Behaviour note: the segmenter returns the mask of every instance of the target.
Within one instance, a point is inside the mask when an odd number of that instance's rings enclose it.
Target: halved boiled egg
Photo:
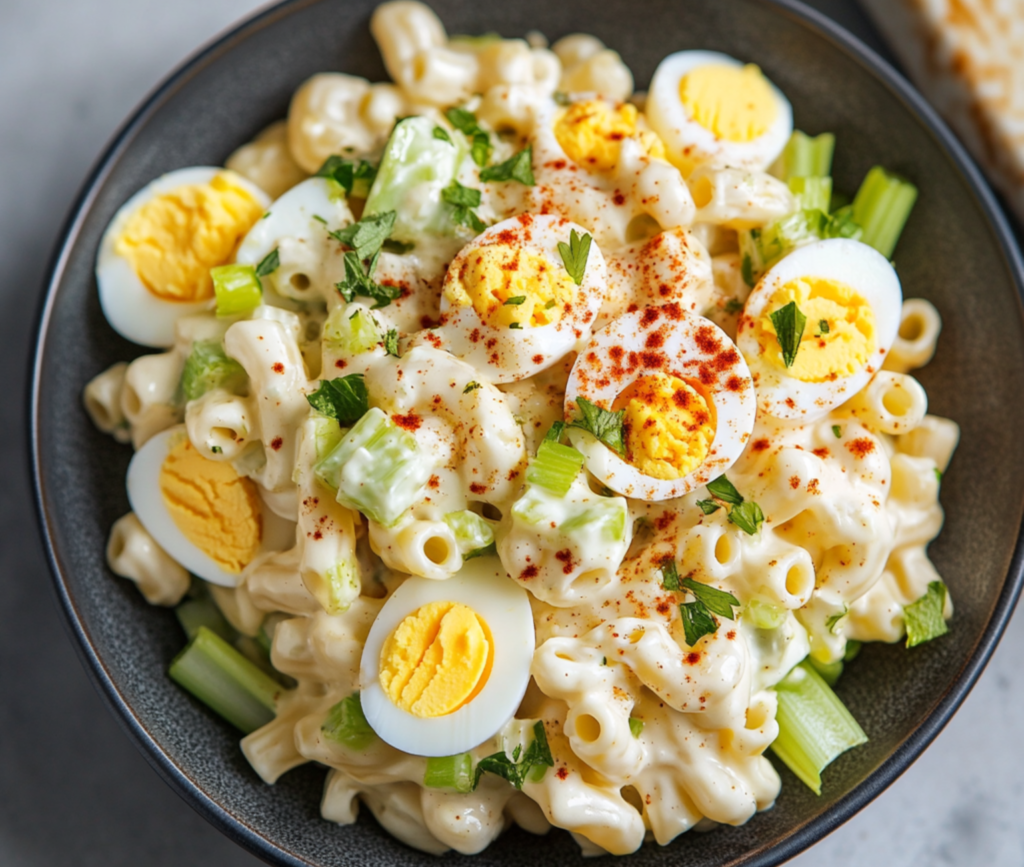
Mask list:
[[[463,752],[489,739],[513,718],[528,685],[535,642],[534,625],[527,592],[509,579],[497,558],[485,557],[468,561],[458,573],[443,581],[409,577],[387,600],[371,628],[361,656],[361,706],[368,723],[384,741],[405,752],[423,756],[448,756]]]
[[[579,286],[574,282],[559,251],[559,242],[569,247],[573,230],[580,239],[588,234],[585,228],[561,217],[524,214],[493,225],[464,247],[450,264],[443,285],[440,327],[427,333],[426,340],[469,362],[496,383],[521,380],[552,366],[587,336],[601,306],[606,277],[605,260],[596,243],[591,243]]]
[[[238,474],[229,462],[208,460],[192,446],[183,427],[177,426],[155,435],[132,457],[127,476],[127,492],[133,512],[160,547],[190,572],[209,582],[225,586],[237,586],[242,570],[261,553],[288,549],[295,543],[295,524],[276,515],[265,505],[254,482]]]
[[[829,239],[798,248],[777,263],[762,278],[748,298],[738,327],[737,344],[752,371],[760,411],[778,418],[808,421],[818,419],[862,389],[880,368],[897,334],[901,318],[902,292],[899,278],[887,259],[871,247],[855,240]],[[792,331],[803,322],[799,339]]]
[[[725,54],[707,51],[683,51],[668,55],[659,65],[652,80],[645,108],[651,126],[665,144],[667,158],[687,176],[697,165],[706,163],[749,169],[765,170],[781,153],[792,131],[792,109],[787,99],[763,74],[757,66],[743,63]]]
[[[757,402],[747,363],[725,333],[709,320],[684,312],[677,303],[625,313],[596,334],[576,359],[566,390],[565,417],[568,422],[582,417],[581,398],[608,412],[621,413],[621,454],[587,431],[577,427],[567,428],[570,441],[584,455],[587,469],[615,492],[653,502],[677,497],[720,476],[738,459],[753,428]]]
[[[180,317],[212,308],[214,291],[209,269],[232,261],[240,240],[261,217],[270,201],[262,190],[232,171],[211,167],[195,167],[173,171],[149,183],[120,208],[105,231],[98,255],[96,273],[102,310],[111,326],[128,340],[150,347],[172,347],[175,324]]]

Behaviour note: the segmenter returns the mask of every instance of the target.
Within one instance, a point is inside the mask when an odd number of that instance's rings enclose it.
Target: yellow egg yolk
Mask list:
[[[206,184],[187,185],[151,199],[131,214],[115,245],[116,252],[127,259],[142,282],[151,293],[166,301],[193,302],[213,297],[213,285],[209,273],[211,267],[222,265],[230,260],[239,242],[263,213],[260,203],[226,175],[219,174]]]
[[[713,404],[693,385],[678,377],[662,374],[653,374],[640,377],[619,395],[613,407],[615,411],[624,410],[623,429],[627,461],[645,475],[662,480],[671,480],[686,476],[702,464],[707,457],[715,436],[715,420]]]
[[[758,67],[752,64],[740,67],[721,64],[712,64],[694,68],[680,80],[679,92],[682,104],[696,122],[719,138],[732,142],[750,142],[765,134],[777,117],[778,109],[775,94]]]
[[[161,468],[159,479],[160,489],[167,507],[176,525],[187,538],[228,573],[237,574],[255,557],[260,547],[262,532],[262,519],[258,492],[252,481],[238,475],[229,463],[208,460],[198,453],[184,436],[170,451]]]
[[[492,327],[508,329],[513,326],[524,328],[548,325],[560,321],[566,305],[572,304],[576,296],[576,287],[564,267],[552,265],[545,257],[510,245],[495,244],[477,248],[469,253],[454,278],[446,282],[445,293],[450,303],[461,306],[472,305],[481,320]]]
[[[638,129],[638,112],[635,106],[627,103],[612,107],[602,100],[590,100],[571,104],[560,116],[554,126],[555,137],[565,153],[574,163],[586,169],[604,172],[613,170],[618,162],[622,139],[637,136],[646,152],[655,157],[665,158],[665,148],[659,137],[650,130]]]
[[[876,350],[876,326],[874,313],[869,303],[849,285],[829,279],[808,277],[787,282],[775,292],[756,325],[755,333],[764,358],[791,376],[805,382],[822,382],[852,375],[864,367]],[[771,314],[793,301],[807,319],[793,365],[787,370]]]
[[[471,700],[483,687],[490,673],[493,651],[488,629],[481,617],[468,605],[447,601],[427,603],[405,618],[386,640],[381,652],[379,677],[382,688],[396,706],[421,718],[440,717],[454,712]]]

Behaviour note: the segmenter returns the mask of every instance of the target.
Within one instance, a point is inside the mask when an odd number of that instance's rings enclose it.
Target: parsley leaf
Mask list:
[[[631,734],[635,738],[639,738],[643,730],[644,726],[643,720],[630,716],[628,722]]]
[[[570,235],[570,245],[560,241],[557,246],[566,270],[577,286],[582,284],[592,241],[591,235],[585,233],[581,238],[574,228]]]
[[[554,421],[545,436],[543,441],[557,443],[561,440],[565,427],[565,423],[561,421]]]
[[[743,310],[744,306],[743,302],[736,298],[730,298],[725,305],[725,313],[732,314],[738,313]]]
[[[680,582],[682,588],[687,590],[710,611],[729,620],[735,620],[732,608],[741,605],[738,599],[730,593],[726,592],[696,581],[690,578],[685,578]]]
[[[403,242],[389,238],[383,242],[382,249],[386,252],[398,255],[403,255],[411,251],[415,248],[415,244],[410,242]]]
[[[364,160],[355,161],[336,155],[331,155],[324,163],[317,172],[315,177],[323,177],[336,181],[345,191],[346,195],[350,195],[359,182],[360,192],[368,190],[376,176],[376,166]]]
[[[787,368],[792,366],[797,355],[806,323],[806,317],[798,308],[795,301],[792,301],[770,314],[770,318],[775,328],[778,342],[782,351],[784,363]]]
[[[680,590],[682,586],[676,565],[674,559],[670,557],[666,557],[661,561],[662,585],[665,590],[674,591]]]
[[[580,397],[577,402],[581,417],[575,419],[570,423],[570,427],[577,427],[589,432],[606,445],[621,455],[625,454],[622,430],[624,411],[610,412],[584,398]]]
[[[259,278],[266,277],[278,269],[280,262],[279,249],[275,248],[261,260],[256,267],[256,276]]]
[[[714,497],[724,502],[734,506],[740,505],[744,501],[743,497],[724,474],[706,485],[708,490]]]
[[[481,199],[481,194],[479,190],[463,186],[457,180],[453,180],[442,192],[442,200],[453,207],[452,219],[455,224],[468,226],[478,233],[483,231],[488,227],[472,209],[480,205]]]
[[[553,100],[557,105],[565,107],[571,105],[572,101],[568,94],[562,91],[556,91],[553,95]]]
[[[705,515],[710,515],[722,507],[713,500],[698,500],[697,504]]]
[[[716,499],[729,504],[728,521],[751,535],[757,534],[764,520],[764,514],[757,503],[746,501],[724,474],[706,485],[708,490]],[[697,501],[704,514],[709,514],[716,510],[710,508],[710,501]]]
[[[379,251],[393,230],[396,217],[396,211],[389,211],[384,213],[365,218],[343,229],[328,233],[332,238],[349,247],[355,252],[360,261],[372,259]]]
[[[507,299],[503,302],[504,306],[518,306],[523,304],[526,300],[526,295],[521,295],[519,296],[513,296]]]
[[[825,319],[821,319],[819,322],[819,336],[830,333],[830,327],[828,321]]]
[[[516,789],[521,789],[525,780],[540,781],[548,767],[554,767],[554,762],[547,740],[543,722],[538,720],[533,727],[534,737],[524,753],[521,747],[517,746],[510,757],[503,751],[484,757],[477,765],[473,788],[477,788],[483,773],[493,773],[511,783]]]
[[[500,164],[482,169],[480,173],[480,182],[505,181],[516,181],[527,186],[535,185],[535,180],[532,170],[532,147],[529,146]]]
[[[729,510],[728,520],[750,535],[755,535],[760,529],[761,525],[764,521],[764,515],[758,504],[749,500]]]
[[[842,429],[840,425],[832,425],[832,431],[834,435],[837,439],[842,437]]]
[[[931,640],[948,632],[948,627],[943,617],[943,612],[947,590],[942,581],[929,582],[927,593],[903,609],[907,635],[906,646],[910,648]]]
[[[826,619],[825,624],[830,633],[837,634],[835,629],[838,624],[848,613],[848,608],[845,604],[842,611],[831,614]]]
[[[509,324],[509,329],[516,330],[522,330],[522,325],[518,321],[514,321]]]
[[[492,149],[488,133],[479,126],[476,116],[465,108],[449,108],[444,114],[452,125],[466,136],[471,141],[471,156],[474,162],[482,168],[486,166]]]
[[[747,286],[753,288],[756,282],[754,277],[752,260],[750,254],[744,254],[741,264],[741,276]]]
[[[352,374],[331,380],[322,380],[317,391],[306,396],[309,404],[319,412],[326,416],[337,420],[341,426],[351,426],[369,410],[368,394],[362,374]]]
[[[433,138],[451,143],[451,139],[447,131],[442,126],[435,126],[433,132]]]
[[[937,481],[937,482],[942,483],[943,473],[938,467],[933,467],[934,471]]]
[[[384,347],[387,354],[396,357],[400,357],[399,348],[399,338],[397,329],[391,329],[387,331],[384,341]]]
[[[462,394],[467,394],[481,387],[481,383],[474,381],[470,381],[465,387]]]
[[[683,623],[686,643],[692,647],[705,635],[714,634],[717,630],[717,624],[705,605],[699,600],[692,602],[680,604],[680,612]]]

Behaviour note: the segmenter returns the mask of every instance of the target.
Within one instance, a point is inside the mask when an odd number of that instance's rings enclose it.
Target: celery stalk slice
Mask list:
[[[887,258],[891,257],[918,195],[918,190],[914,185],[879,166],[875,166],[869,171],[855,197],[852,207],[854,220],[863,230],[861,241],[873,247]]]
[[[796,129],[788,141],[781,158],[780,178],[785,181],[798,177],[826,177],[830,175],[836,136],[828,132],[812,137]]]
[[[253,265],[231,264],[210,268],[210,274],[214,287],[216,299],[216,315],[222,317],[251,313],[262,301],[262,288]]]
[[[211,597],[205,596],[198,598],[186,600],[175,608],[175,613],[178,620],[189,640],[195,637],[201,627],[206,627],[226,641],[231,642],[237,637],[237,633],[229,624]]]
[[[453,756],[428,758],[424,778],[424,787],[453,790],[460,793],[467,793],[472,791],[474,781],[472,756],[468,753],[463,753]]]
[[[361,705],[360,693],[356,692],[336,703],[330,710],[321,728],[323,735],[328,739],[358,751],[363,751],[373,743],[377,736],[366,720]]]
[[[282,686],[207,627],[201,626],[187,646],[174,658],[167,672],[172,679],[213,710],[245,733],[249,733],[274,719],[277,698],[282,691]]]
[[[540,444],[536,458],[531,462],[527,470],[527,481],[545,488],[560,496],[565,496],[583,465],[584,456],[574,448],[551,441],[545,441]]]
[[[867,741],[867,736],[845,706],[828,685],[806,660],[797,666],[775,687],[778,698],[778,709],[776,717],[779,727],[779,735],[772,745],[772,749],[797,777],[817,794],[821,795],[821,771],[844,752]]]

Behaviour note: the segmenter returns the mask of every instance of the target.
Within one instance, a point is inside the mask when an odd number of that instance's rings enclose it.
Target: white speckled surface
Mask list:
[[[211,828],[168,790],[122,733],[93,690],[62,629],[29,505],[20,383],[25,380],[33,317],[46,261],[61,222],[88,168],[123,117],[163,75],[196,47],[260,4],[240,0],[4,0],[0,4],[0,199],[0,350],[12,394],[0,415],[0,572],[4,580],[0,603],[0,863],[8,867],[116,867],[120,865],[254,865],[258,862]],[[1024,864],[1024,823],[1019,815],[1024,788],[1024,751],[1017,736],[1024,711],[1024,678],[1018,661],[1024,653],[1024,621],[1018,615],[979,685],[944,733],[904,777],[852,821],[791,863],[800,867],[865,865],[983,865],[1001,867]],[[852,0],[819,0],[813,3],[877,47],[879,43]]]

